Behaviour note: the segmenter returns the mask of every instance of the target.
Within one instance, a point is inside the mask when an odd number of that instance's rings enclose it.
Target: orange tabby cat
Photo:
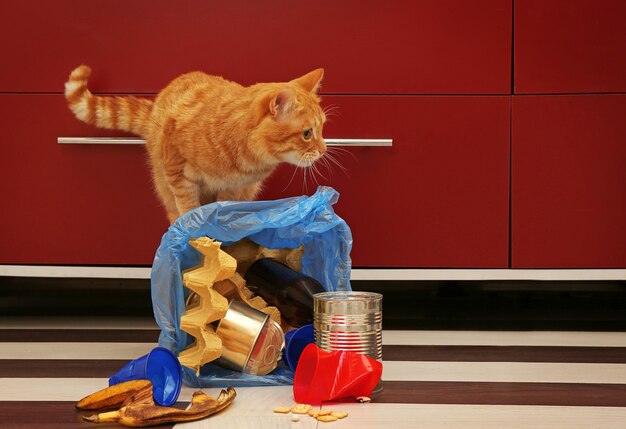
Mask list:
[[[145,138],[155,187],[164,205],[171,224],[186,211],[217,200],[253,200],[258,193],[262,183],[281,161],[308,168],[327,151],[321,131],[326,118],[316,93],[323,76],[323,68],[286,83],[261,83],[247,87],[227,80],[200,72],[194,72],[180,76],[159,93],[154,101],[131,96],[117,97],[94,96],[86,87],[91,71],[89,67],[82,65],[72,72],[65,86],[65,94],[70,108],[79,120],[100,127],[129,131]]]

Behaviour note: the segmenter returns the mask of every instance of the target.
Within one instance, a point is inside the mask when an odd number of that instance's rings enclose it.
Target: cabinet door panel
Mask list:
[[[626,16],[626,2],[621,0],[515,0],[515,92],[520,94],[531,93],[567,93],[622,92],[626,91],[626,33],[624,29],[624,20]]]
[[[626,108],[626,96],[621,95],[581,96],[535,96],[513,97],[512,167],[512,268],[626,268],[626,124],[623,119]]]
[[[0,249],[0,264],[49,264],[150,265],[161,236],[168,226],[164,213],[152,189],[144,146],[82,145],[61,145],[56,142],[57,136],[101,136],[107,134],[74,119],[62,95],[18,95],[2,94],[0,98],[0,108],[5,126],[0,165],[2,194],[5,205],[0,215],[3,243]]]
[[[354,266],[410,267],[506,267],[508,246],[508,199],[509,101],[507,97],[325,97],[324,105],[335,104],[340,112],[326,125],[325,136],[339,138],[393,138],[394,147],[351,148],[335,155],[345,167],[345,173],[336,167],[327,172],[319,165],[327,179],[319,178],[319,183],[335,187],[342,195],[335,210],[347,220],[354,233]],[[60,145],[55,142],[58,136],[84,136],[117,135],[81,124],[69,112],[61,95],[5,95],[0,96],[0,104],[8,124],[5,155],[0,162],[4,197],[11,203],[0,219],[4,229],[5,244],[0,252],[0,263],[150,265],[167,224],[163,210],[153,192],[143,146]],[[276,198],[303,194],[301,171],[290,182],[294,168],[283,165],[268,182],[261,198]],[[312,193],[316,185],[309,175],[306,192]]]
[[[511,0],[412,0],[394,1],[320,0],[314,3],[280,0],[260,1],[160,0],[142,1],[110,0],[105,3],[68,0],[53,1],[22,0],[2,2],[0,13],[5,19],[0,29],[0,49],[6,66],[0,76],[0,92],[61,92],[71,69],[84,62],[93,68],[92,89],[97,92],[156,93],[179,74],[199,69],[246,85],[257,82],[289,80],[318,67],[327,68],[323,91],[327,93],[401,94],[406,93],[510,93]]]
[[[475,267],[506,268],[508,264],[509,119],[510,106],[508,97],[328,97],[324,98],[324,103],[338,106],[339,114],[325,125],[324,137],[351,138],[393,138],[393,147],[367,147],[346,149],[350,153],[334,153],[347,170],[319,168],[326,178],[318,177],[319,183],[330,185],[342,194],[335,211],[346,220],[352,229],[354,244],[352,256],[355,267]],[[263,197],[275,198],[302,193],[302,173],[298,171],[288,187],[295,169],[285,165],[269,182]],[[309,174],[307,182],[309,193],[313,192],[316,184]]]

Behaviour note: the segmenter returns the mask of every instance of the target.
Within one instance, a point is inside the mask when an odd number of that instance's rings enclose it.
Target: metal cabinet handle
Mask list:
[[[129,137],[62,137],[57,137],[57,143],[62,144],[113,144],[120,145],[141,144],[145,144],[145,140],[139,138]]]
[[[333,146],[356,147],[390,147],[394,144],[392,139],[330,139],[325,139],[327,146]]]
[[[139,138],[127,137],[57,137],[57,143],[62,144],[121,144],[125,145],[132,144],[145,144],[145,140]],[[392,139],[325,139],[327,146],[361,147],[390,147],[394,144]]]

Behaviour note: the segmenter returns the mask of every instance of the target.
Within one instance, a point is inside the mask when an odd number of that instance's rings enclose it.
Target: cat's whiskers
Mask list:
[[[307,153],[303,154],[300,161],[298,165],[302,164],[302,161],[304,161],[303,166],[303,192],[308,192],[308,185],[309,177],[312,178],[316,185],[320,186],[318,175],[328,181],[328,178],[324,174],[320,172],[319,168],[314,164],[319,160],[324,158],[320,156],[308,151]]]
[[[305,156],[307,160],[307,164],[306,169],[309,174],[310,172],[310,176],[313,180],[319,187],[319,184],[315,175],[315,171],[313,167],[314,157],[315,156],[311,153],[305,153],[304,157]]]
[[[326,156],[322,156],[319,160],[325,167],[327,170],[330,178],[332,181],[333,173],[331,167],[328,160]]]
[[[289,187],[293,180],[303,160],[303,157],[301,157],[297,165],[294,169],[293,173],[288,183],[285,187],[282,192],[284,192]]]
[[[349,154],[353,159],[357,160],[356,156],[353,153],[353,152],[343,147],[335,146],[330,146],[332,147],[328,147],[328,151],[332,153],[334,153],[338,155],[341,154]]]
[[[319,181],[318,181],[315,173],[315,169],[313,165],[312,164],[309,168],[311,173],[311,175],[313,179],[317,186],[319,186]]]
[[[305,163],[305,165],[303,168],[303,193],[304,195],[307,191],[308,193],[307,180],[307,173],[308,169]],[[303,154],[303,158],[304,160],[304,156]]]
[[[328,162],[328,169],[331,170],[331,163],[335,165],[348,177],[349,177],[346,167],[344,167],[342,163],[334,156],[333,155],[329,149],[324,155],[324,157]],[[337,148],[332,148],[335,149]]]
[[[316,173],[320,176],[325,180],[328,181],[329,179],[321,172],[316,164],[316,162],[324,158],[322,157],[318,158],[317,158],[315,162],[311,164],[311,167],[314,171]],[[319,186],[319,183],[318,184]]]
[[[331,176],[332,178],[332,166],[330,160],[330,156],[326,154],[323,156],[322,161],[327,170]]]

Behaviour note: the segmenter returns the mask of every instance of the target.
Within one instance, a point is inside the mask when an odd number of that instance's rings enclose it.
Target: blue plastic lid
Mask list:
[[[298,362],[303,350],[307,345],[315,342],[314,335],[314,326],[310,323],[309,325],[305,325],[295,330],[289,331],[285,334],[285,348],[283,351],[283,357],[286,363],[292,371],[295,371]]]
[[[153,383],[153,398],[158,405],[169,406],[175,403],[180,393],[182,386],[182,368],[176,356],[168,349],[161,347],[156,347],[149,353],[146,366],[146,372],[147,378]]]

